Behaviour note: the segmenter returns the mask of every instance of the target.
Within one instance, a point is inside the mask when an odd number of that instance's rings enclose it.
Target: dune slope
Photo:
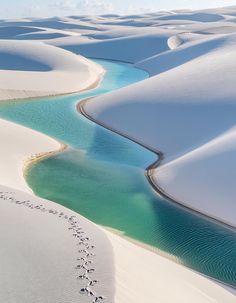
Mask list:
[[[59,205],[13,189],[0,186],[0,214],[1,222],[0,237],[1,241],[0,258],[1,273],[0,278],[0,301],[8,303],[43,302],[48,303],[61,302],[69,302],[74,303],[79,302],[90,303],[101,296],[110,302],[114,302],[114,280],[112,247],[106,235],[93,224],[79,215]]]
[[[236,122],[235,116],[236,112],[235,95],[235,49],[236,35],[223,35],[190,41],[174,49],[152,57],[141,62],[136,65],[149,71],[154,76],[146,80],[116,92],[91,100],[84,105],[85,111],[95,119],[116,130],[127,135],[154,150],[159,150],[163,152],[165,157],[163,164],[168,163],[198,148],[224,133],[234,126]],[[218,169],[218,175],[227,160],[228,168],[233,161],[232,157],[224,157],[215,159],[215,169],[207,169],[208,178],[209,182],[203,187],[199,178],[193,173],[191,189],[188,182],[179,184],[178,180],[183,180],[182,170],[175,171],[175,177],[166,186],[163,179],[161,185],[167,194],[169,193],[177,200],[186,204],[189,199],[188,206],[198,210],[236,227],[236,218],[230,214],[236,205],[232,200],[236,193],[233,182],[224,184],[225,190],[223,191],[214,180],[215,170]],[[228,173],[233,180],[235,171],[231,169]],[[223,198],[222,193],[229,193]],[[185,175],[186,181],[190,174]],[[155,173],[158,175],[159,167]],[[201,195],[197,194],[201,190]]]
[[[44,154],[57,151],[61,149],[62,147],[57,141],[47,136],[30,129],[24,127],[11,122],[0,119],[0,141],[4,144],[1,144],[0,155],[0,164],[1,168],[0,173],[0,184],[12,187],[14,184],[14,188],[19,189],[23,191],[29,192],[30,191],[23,176],[23,168],[25,164],[28,160]]]
[[[61,49],[41,43],[27,41],[5,40],[0,40],[0,100],[53,95],[76,92],[87,88],[97,83],[103,71],[98,65],[80,56],[77,56],[71,53]]]
[[[92,58],[108,59],[113,60],[117,60],[132,63],[134,63],[151,56],[165,51],[169,49],[167,42],[168,38],[176,32],[167,33],[166,31],[158,31],[154,34],[152,33],[127,36],[123,37],[106,39],[104,40],[95,41],[91,40],[91,41],[78,44],[71,39],[70,43],[67,42],[67,39],[61,39],[57,41],[55,45],[63,48],[75,53],[80,54]],[[113,35],[118,35],[115,31]],[[128,35],[129,31],[125,31]],[[102,35],[106,35],[103,32]],[[49,42],[53,44],[53,42]]]

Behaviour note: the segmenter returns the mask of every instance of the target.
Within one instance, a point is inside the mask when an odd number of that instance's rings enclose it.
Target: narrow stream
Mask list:
[[[136,144],[93,123],[85,118],[76,111],[76,105],[80,100],[111,91],[144,79],[148,77],[146,73],[127,64],[96,60],[103,65],[107,72],[100,87],[91,91],[75,95],[43,99],[4,102],[0,102],[0,117],[22,124],[37,130],[68,144],[69,148],[64,152],[39,162],[29,168],[27,176],[27,182],[37,195],[59,203],[78,212],[94,222],[117,230],[129,237],[149,245],[173,256],[187,266],[230,285],[236,286],[236,232],[223,226],[209,221],[181,208],[159,196],[153,191],[144,174],[144,169],[156,160],[156,155]]]

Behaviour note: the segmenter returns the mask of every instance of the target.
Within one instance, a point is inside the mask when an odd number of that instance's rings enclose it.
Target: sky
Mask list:
[[[88,15],[113,13],[122,14],[129,14],[150,12],[162,10],[189,9],[199,9],[236,5],[236,0],[39,0],[41,1],[33,0],[0,0],[0,18],[11,18],[34,17],[39,17],[62,16],[88,14]]]

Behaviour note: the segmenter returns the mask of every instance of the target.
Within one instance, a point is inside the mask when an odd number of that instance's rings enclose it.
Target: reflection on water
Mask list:
[[[128,236],[160,249],[179,258],[185,265],[232,285],[236,285],[236,233],[228,229],[199,217],[182,209],[160,197],[152,190],[144,175],[144,168],[156,160],[156,156],[152,153],[134,143],[111,132],[87,120],[75,111],[76,102],[87,97],[112,90],[145,78],[147,74],[124,64],[101,62],[108,71],[101,87],[91,92],[75,96],[44,99],[29,101],[7,102],[0,105],[0,116],[4,117],[31,127],[56,138],[68,144],[71,148],[63,153],[42,161],[31,167],[28,174],[27,181],[36,194],[64,205],[78,212],[97,223],[117,229],[124,232]]]

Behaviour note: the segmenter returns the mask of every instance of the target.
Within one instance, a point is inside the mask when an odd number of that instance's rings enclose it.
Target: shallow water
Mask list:
[[[100,87],[92,91],[70,96],[33,100],[4,102],[0,104],[0,117],[14,121],[45,133],[71,146],[67,151],[40,162],[30,168],[27,177],[28,183],[37,195],[55,201],[80,213],[95,222],[121,231],[127,236],[157,248],[176,257],[187,266],[226,283],[236,286],[236,235],[234,231],[200,217],[181,208],[157,195],[152,189],[144,175],[144,168],[156,160],[156,155],[134,143],[111,132],[87,120],[76,111],[76,103],[80,100],[116,89],[146,78],[147,74],[126,64],[98,61],[105,67],[107,73]]]

